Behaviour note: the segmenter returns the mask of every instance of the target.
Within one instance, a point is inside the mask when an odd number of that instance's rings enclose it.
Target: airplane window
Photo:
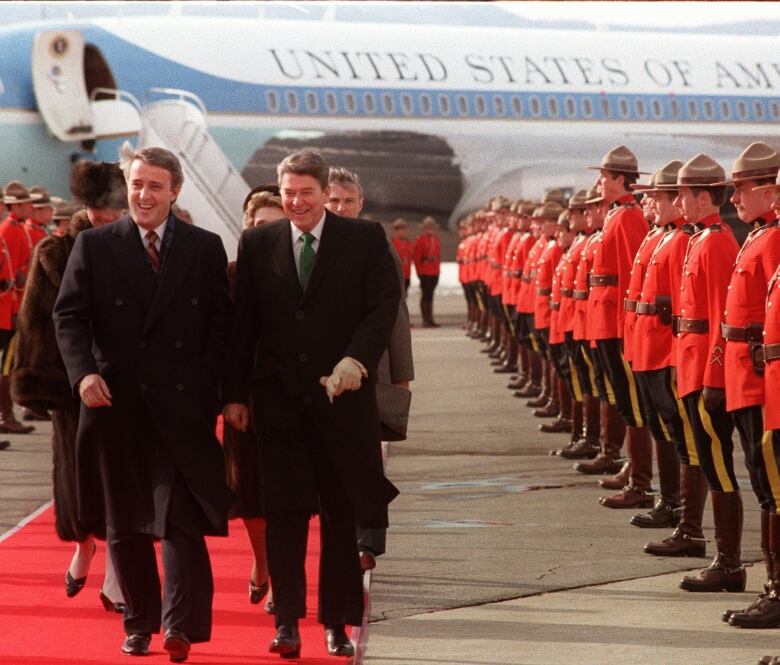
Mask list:
[[[608,97],[601,97],[601,107],[602,115],[605,119],[611,117],[610,106]]]
[[[533,117],[539,117],[541,114],[541,106],[539,98],[535,96],[531,96],[529,100],[531,113]]]
[[[376,113],[376,100],[373,94],[369,92],[364,94],[363,99],[364,107],[366,112],[372,114]]]
[[[618,104],[620,115],[624,119],[629,117],[630,111],[628,100],[621,98],[618,100]]]
[[[727,120],[731,118],[732,112],[732,108],[730,103],[728,100],[722,99],[719,104],[720,108],[720,112],[722,119]]]
[[[280,107],[278,94],[273,90],[269,90],[266,94],[266,106],[269,112],[278,112]]]
[[[394,101],[392,96],[385,92],[382,96],[382,105],[383,109],[386,114],[390,114],[394,112]]]
[[[638,118],[642,119],[646,117],[646,107],[644,101],[638,98],[635,101],[635,111]]]
[[[413,106],[411,96],[408,94],[402,94],[401,97],[401,103],[404,114],[408,115],[412,114],[413,110]]]
[[[463,116],[468,115],[469,111],[468,102],[465,96],[459,95],[457,98],[457,106],[459,114]]]
[[[574,99],[568,96],[565,100],[566,115],[569,117],[574,117],[576,114],[576,105]]]
[[[431,114],[432,110],[432,102],[430,96],[426,94],[421,94],[419,98],[419,103],[422,113],[427,115]]]
[[[681,112],[679,101],[676,99],[670,99],[670,105],[671,111],[673,118],[678,119],[680,118]]]
[[[290,112],[297,113],[298,109],[299,102],[297,94],[293,91],[288,91],[286,97],[287,107]]]
[[[756,120],[762,120],[764,117],[764,106],[761,100],[755,100],[753,106],[754,112],[754,116]]]
[[[449,97],[445,95],[440,95],[438,99],[439,107],[441,115],[449,115],[451,111]]]
[[[477,112],[479,115],[483,116],[487,114],[487,106],[485,98],[478,94],[475,98],[475,104]]]
[[[776,118],[780,117],[780,105],[777,101],[773,101],[770,105],[772,117],[776,119]]]
[[[523,115],[523,103],[521,98],[517,96],[513,96],[511,101],[513,114],[519,117]]]
[[[494,113],[499,116],[504,116],[506,111],[503,97],[499,96],[495,96],[493,99],[493,105]]]
[[[585,116],[589,118],[593,117],[594,112],[593,105],[592,101],[590,97],[582,97],[582,109]]]
[[[326,107],[328,112],[333,113],[337,112],[338,106],[336,96],[333,92],[327,92],[325,96]]]
[[[653,99],[651,105],[652,113],[655,118],[661,118],[663,114],[663,108],[661,102],[657,99]]]
[[[695,99],[689,99],[687,103],[688,115],[688,119],[696,119],[698,114],[698,109],[697,104]]]
[[[702,104],[705,119],[712,120],[714,117],[714,109],[712,101],[709,99],[705,99]]]
[[[740,120],[743,120],[747,118],[747,104],[743,101],[737,101],[737,114]]]
[[[344,96],[344,104],[345,108],[348,113],[355,113],[357,109],[357,102],[355,96],[352,92],[347,92]]]
[[[554,117],[558,117],[559,109],[558,104],[558,100],[553,97],[548,97],[547,102],[548,109],[550,116]]]
[[[316,112],[318,109],[318,100],[317,95],[313,92],[306,92],[306,105],[309,112]]]

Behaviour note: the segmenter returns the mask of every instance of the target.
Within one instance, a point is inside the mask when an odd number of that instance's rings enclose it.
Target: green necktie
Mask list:
[[[306,290],[315,258],[315,252],[312,245],[316,237],[307,232],[301,235],[304,243],[299,260],[299,276],[302,289]]]

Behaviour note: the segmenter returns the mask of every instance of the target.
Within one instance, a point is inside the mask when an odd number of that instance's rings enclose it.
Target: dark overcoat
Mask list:
[[[57,341],[73,390],[86,374],[99,372],[107,383],[112,395],[112,407],[86,408],[82,403],[77,440],[79,517],[91,523],[103,518],[114,530],[144,532],[163,537],[171,487],[178,475],[184,479],[206,515],[205,533],[226,534],[226,515],[233,497],[225,484],[224,459],[214,431],[219,406],[217,386],[222,370],[230,305],[227,289],[225,252],[219,236],[170,217],[174,234],[169,248],[163,250],[163,263],[157,276],[148,261],[137,227],[127,216],[112,224],[80,233],[70,255],[54,311]]]
[[[238,257],[235,312],[224,387],[225,402],[247,403],[251,389],[262,448],[267,451],[266,438],[275,435],[270,429],[294,431],[297,426],[290,408],[291,400],[308,412],[332,464],[352,504],[359,523],[365,526],[386,526],[388,504],[399,492],[383,475],[375,388],[377,364],[387,346],[399,306],[400,288],[384,231],[378,223],[342,218],[328,211],[307,290],[302,290],[295,265],[290,221],[281,220],[250,229],[242,234]],[[267,511],[312,509],[312,497],[302,494],[294,462],[280,475],[267,468],[264,499]],[[370,374],[359,390],[342,393],[331,405],[320,382],[345,355],[360,361]]]

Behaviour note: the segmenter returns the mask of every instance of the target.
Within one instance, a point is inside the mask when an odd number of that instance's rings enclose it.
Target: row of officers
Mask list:
[[[708,568],[683,578],[679,587],[692,592],[745,591],[746,573],[741,560],[743,505],[733,459],[733,431],[737,429],[753,493],[761,508],[761,545],[766,567],[765,589],[749,607],[725,610],[722,619],[735,627],[780,627],[780,400],[765,397],[780,392],[780,187],[777,183],[780,155],[769,145],[757,141],[746,148],[736,160],[728,178],[723,167],[706,154],[666,164],[643,185],[637,159],[629,148],[619,145],[602,158],[595,187],[577,192],[566,202],[559,190],[548,191],[541,203],[499,199],[462,221],[457,261],[468,308],[468,334],[485,342],[498,372],[515,375],[509,386],[536,408],[535,415],[558,418],[542,426],[543,431],[572,431],[568,445],[552,453],[574,461],[577,472],[603,475],[600,485],[619,491],[599,499],[608,508],[651,508],[631,518],[632,525],[672,530],[668,536],[644,546],[648,555],[706,557],[702,520],[708,495],[714,516],[716,553]],[[741,246],[719,212],[730,196],[740,220],[752,228]],[[660,496],[656,499],[651,491],[653,449],[656,453]],[[620,461],[624,441],[628,460]]]

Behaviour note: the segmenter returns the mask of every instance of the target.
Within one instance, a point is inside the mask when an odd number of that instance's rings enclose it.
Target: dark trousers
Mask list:
[[[777,514],[780,503],[780,430],[770,430],[763,433],[762,442],[762,450],[765,467],[769,472],[767,475],[769,484],[772,510]]]
[[[755,406],[747,407],[732,412],[733,420],[739,435],[744,454],[745,463],[749,476],[752,489],[757,498],[762,509],[775,511],[777,507],[774,500],[772,487],[768,474],[768,469],[771,473],[778,466],[773,450],[768,456],[770,467],[768,468],[762,445],[764,431],[762,408],[759,404]]]
[[[616,402],[615,394],[604,367],[604,364],[597,348],[590,346],[588,341],[583,342],[583,356],[585,360],[590,362],[593,370],[593,375],[594,381],[599,398],[606,403],[614,406]]]
[[[572,372],[572,365],[569,357],[567,345],[564,342],[559,344],[550,344],[549,348],[554,364],[555,371],[558,375],[565,383],[568,389],[570,395],[578,401],[582,400],[578,381],[575,386],[576,373]]]
[[[732,434],[734,429],[733,419],[725,410],[725,405],[712,411],[706,409],[701,391],[697,391],[682,398],[692,429],[699,464],[712,490],[723,492],[733,492],[739,489],[734,471]]]
[[[125,603],[124,628],[126,633],[157,633],[160,628],[178,630],[186,634],[191,642],[202,642],[211,639],[213,583],[210,561],[203,534],[206,518],[185,482],[180,477],[172,488],[164,536],[162,540],[162,561],[164,573],[164,585],[161,598],[160,581],[152,535],[136,532],[122,532],[107,528],[107,542]]]
[[[386,550],[386,541],[387,529],[371,529],[357,526],[357,540],[359,550],[368,550],[376,556],[384,554]]]
[[[586,395],[597,396],[597,392],[595,388],[595,376],[592,365],[587,354],[587,343],[573,338],[573,332],[565,332],[565,343],[567,350],[567,356],[571,365],[572,379],[572,384],[576,387],[576,391],[571,393],[581,402],[581,396]],[[576,397],[579,393],[580,397]]]
[[[424,275],[419,277],[421,293],[421,302],[432,302],[435,289],[439,280],[439,275]]]
[[[668,367],[657,370],[639,371],[634,373],[644,413],[655,412],[658,417],[649,419],[651,431],[657,440],[667,440],[673,443],[683,464],[697,466],[698,458],[691,424],[682,401],[677,397],[672,380],[672,369]]]
[[[628,427],[643,427],[647,425],[644,421],[639,402],[638,392],[632,370],[623,356],[620,338],[596,340],[596,349],[614,394],[615,406]]]

